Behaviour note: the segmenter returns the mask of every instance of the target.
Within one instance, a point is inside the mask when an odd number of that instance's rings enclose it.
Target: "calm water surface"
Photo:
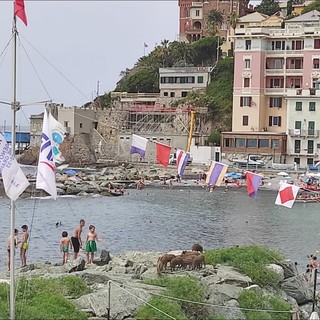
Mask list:
[[[276,193],[269,191],[259,191],[257,199],[249,199],[245,189],[230,190],[227,194],[221,190],[216,190],[212,193],[207,193],[202,187],[196,188],[173,189],[149,188],[140,191],[130,190],[122,197],[60,197],[56,201],[49,199],[21,199],[17,200],[16,225],[20,228],[23,223],[32,226],[28,261],[46,260],[55,261],[60,259],[59,242],[62,231],[67,230],[70,235],[81,218],[86,220],[83,238],[87,232],[89,224],[95,224],[98,235],[105,241],[98,244],[99,249],[106,249],[115,254],[131,250],[152,251],[165,251],[190,247],[195,242],[199,242],[206,248],[216,248],[240,244],[261,244],[279,250],[289,258],[299,263],[301,270],[308,262],[307,255],[320,248],[319,222],[320,218],[320,204],[306,204],[296,203],[292,209],[274,205]],[[0,198],[1,230],[2,256],[6,258],[6,239],[9,233],[10,216],[9,199]],[[63,224],[58,229],[55,225],[58,220]],[[6,259],[1,259],[0,266],[4,267]]]

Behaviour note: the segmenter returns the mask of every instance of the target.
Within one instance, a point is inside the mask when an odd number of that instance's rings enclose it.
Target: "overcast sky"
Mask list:
[[[119,74],[122,70],[132,67],[139,57],[143,55],[145,42],[148,46],[146,53],[150,52],[162,39],[176,40],[178,36],[178,5],[176,0],[158,1],[44,1],[25,1],[28,24],[27,28],[18,18],[17,23],[20,40],[18,44],[18,65],[17,100],[23,103],[29,103],[51,99],[57,103],[63,103],[67,106],[80,106],[96,97],[97,81],[100,83],[100,94],[114,89],[116,82],[120,79]],[[0,1],[0,70],[0,101],[12,101],[12,46],[5,48],[11,37],[13,1]],[[17,125],[28,125],[30,114],[36,114],[43,111],[43,106],[37,107],[23,107],[17,114]],[[11,115],[10,108],[0,103],[0,128],[5,124],[11,123]]]

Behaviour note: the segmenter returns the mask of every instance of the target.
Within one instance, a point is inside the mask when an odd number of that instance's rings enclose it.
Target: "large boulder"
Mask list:
[[[68,272],[70,273],[78,271],[83,271],[85,267],[85,261],[82,257],[78,257],[78,258],[70,262],[69,265],[64,265],[68,268]]]
[[[220,279],[220,283],[224,283],[236,285],[242,287],[246,287],[252,284],[252,279],[249,277],[241,273],[232,267],[220,265],[219,264],[217,272],[217,275]]]
[[[281,262],[275,264],[279,265],[283,269],[284,273],[284,278],[286,279],[298,275],[298,272],[296,264],[292,261],[288,259],[285,260]]]
[[[274,264],[270,264],[266,266],[266,268],[274,272],[278,275],[279,279],[279,282],[283,281],[285,278],[285,273],[283,267],[279,266],[281,265]]]
[[[304,277],[305,276],[301,274],[296,276],[285,279],[281,285],[281,289],[286,292],[287,295],[293,298],[297,301],[298,305],[301,305],[309,302],[312,301],[313,297],[313,291],[311,287],[310,287]]]
[[[94,264],[99,265],[97,266],[102,266],[108,264],[109,264],[109,263],[112,259],[109,252],[103,249],[101,252],[100,257],[100,259],[98,260],[94,260]]]
[[[130,317],[133,317],[137,309],[143,305],[147,301],[151,298],[151,294],[147,291],[150,289],[156,293],[164,292],[160,289],[152,286],[143,285],[139,288],[126,287],[120,284],[111,283],[110,306],[111,319],[119,320],[126,319]],[[108,288],[106,287],[95,292],[82,296],[74,302],[79,306],[81,310],[90,310],[93,315],[97,317],[106,317],[108,313],[108,306],[106,302],[108,301]],[[138,287],[136,283],[134,287]]]
[[[241,311],[239,303],[235,300],[233,299],[229,301],[228,301],[223,305],[226,307],[219,307],[217,306],[211,309],[210,307],[209,312],[219,316],[221,316],[226,320],[235,320],[233,319],[242,320],[246,320],[247,318],[243,312]]]

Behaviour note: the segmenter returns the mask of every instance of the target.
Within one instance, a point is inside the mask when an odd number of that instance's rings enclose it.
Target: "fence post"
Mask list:
[[[107,309],[107,319],[110,320],[111,318],[111,280],[109,280],[107,284],[108,284],[108,294]]]
[[[315,268],[314,271],[314,286],[313,291],[314,289],[313,294],[313,301],[312,312],[316,311],[315,310],[316,300],[316,295],[317,279],[317,268]]]

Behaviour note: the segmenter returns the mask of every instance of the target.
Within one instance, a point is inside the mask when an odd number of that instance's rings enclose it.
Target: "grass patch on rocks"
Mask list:
[[[48,319],[65,320],[83,320],[88,319],[88,315],[77,310],[75,305],[65,297],[77,298],[92,291],[80,278],[73,276],[60,277],[62,278],[50,279],[37,278],[31,279],[22,278],[17,282],[16,289],[16,319],[27,320],[44,320]],[[9,286],[6,284],[0,284],[0,319],[5,319],[9,318]]]
[[[278,275],[274,272],[266,268],[267,264],[283,261],[283,256],[277,252],[257,245],[251,245],[253,246],[233,247],[225,248],[208,251],[205,254],[206,263],[211,265],[222,264],[233,266],[251,278],[253,282],[263,287],[269,286],[276,287],[279,281]]]
[[[291,305],[280,298],[275,296],[263,296],[262,291],[257,291],[243,290],[238,299],[239,304],[241,308],[253,309],[258,310],[267,310],[265,311],[255,311],[243,310],[248,320],[291,320],[291,315],[290,310],[293,309]],[[271,311],[279,311],[277,312],[269,312]]]
[[[186,276],[180,277],[167,277],[163,276],[158,278],[145,280],[145,283],[152,285],[164,287],[166,288],[163,295],[189,301],[203,302],[205,295],[204,289],[195,278]],[[202,319],[206,319],[205,315],[201,316],[202,312],[203,306],[183,301],[164,298],[155,296],[150,299],[148,303],[173,317],[177,319],[199,319],[200,315]],[[139,319],[168,319],[168,317],[148,305],[144,305],[137,311],[136,318]]]

